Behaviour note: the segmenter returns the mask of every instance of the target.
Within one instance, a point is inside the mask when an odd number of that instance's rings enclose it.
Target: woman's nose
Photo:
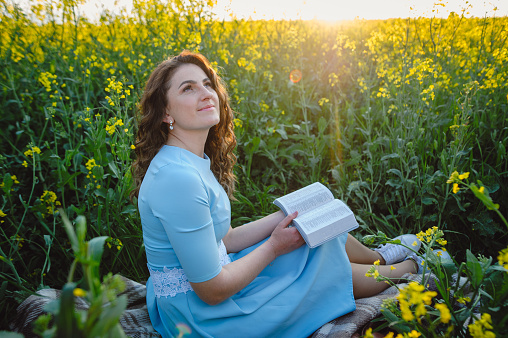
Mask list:
[[[202,86],[202,90],[201,88],[203,99],[208,99],[212,97],[213,95],[213,89],[212,91],[211,87]]]

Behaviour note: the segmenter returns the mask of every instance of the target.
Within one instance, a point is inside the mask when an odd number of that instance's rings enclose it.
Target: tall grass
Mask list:
[[[239,185],[233,205],[234,227],[276,210],[271,202],[278,196],[315,181],[324,182],[355,211],[361,225],[357,237],[382,231],[388,236],[419,232],[435,225],[449,234],[449,251],[460,259],[466,249],[494,257],[506,244],[506,232],[495,213],[486,209],[465,189],[454,194],[446,181],[453,171],[470,172],[472,181],[481,180],[495,201],[507,201],[508,87],[507,18],[466,18],[462,12],[445,19],[398,19],[382,21],[357,20],[334,25],[297,21],[213,21],[211,5],[197,0],[185,1],[135,1],[133,13],[116,15],[105,11],[97,24],[75,14],[76,1],[33,2],[30,10],[22,10],[14,3],[2,2],[1,21],[0,70],[2,126],[0,130],[1,223],[0,305],[11,314],[18,300],[40,287],[63,287],[73,256],[56,207],[63,207],[71,220],[82,214],[88,218],[89,236],[109,236],[101,268],[141,281],[148,277],[137,208],[127,198],[132,184],[130,169],[136,124],[136,106],[148,75],[158,62],[185,49],[203,52],[213,63],[227,83],[237,115],[236,123]],[[293,69],[302,73],[301,81],[289,80]]]

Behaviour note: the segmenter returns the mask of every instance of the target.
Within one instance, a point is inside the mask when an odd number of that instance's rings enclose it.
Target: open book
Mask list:
[[[335,199],[330,190],[320,183],[317,182],[286,195],[276,199],[274,203],[287,215],[292,213],[298,210],[298,216],[293,220],[293,224],[299,231],[309,247],[314,248],[342,234],[342,233],[351,231],[359,226],[352,211],[341,200]]]

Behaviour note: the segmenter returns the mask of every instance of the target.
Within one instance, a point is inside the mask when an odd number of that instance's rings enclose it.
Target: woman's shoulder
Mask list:
[[[178,149],[172,149],[176,147],[171,147],[163,146],[157,154],[152,160],[148,170],[151,174],[156,175],[162,172],[167,173],[178,173],[196,175],[198,174],[198,168],[191,162],[186,159]]]
[[[163,152],[159,152],[153,159],[143,180],[140,190],[140,195],[145,196],[149,191],[149,195],[166,194],[170,192],[177,192],[180,194],[189,190],[196,191],[202,190],[204,185],[200,172],[190,163],[177,156],[169,156]]]

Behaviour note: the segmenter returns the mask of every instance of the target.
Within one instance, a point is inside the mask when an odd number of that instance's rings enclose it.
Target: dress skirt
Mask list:
[[[307,337],[329,321],[355,310],[353,291],[351,266],[345,250],[346,233],[326,243],[312,250],[305,245],[292,252],[277,258],[268,266],[246,287],[236,294],[219,304],[212,306],[205,303],[192,291],[173,296],[156,298],[151,278],[147,281],[147,304],[150,318],[155,330],[165,337],[179,337],[179,334],[185,333],[184,337]],[[237,253],[229,255],[232,261],[239,259],[255,249],[262,242]]]

